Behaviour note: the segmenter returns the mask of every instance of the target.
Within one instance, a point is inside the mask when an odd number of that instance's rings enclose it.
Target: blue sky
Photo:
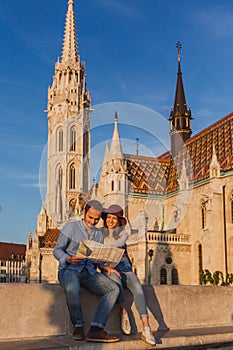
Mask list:
[[[193,134],[222,118],[233,110],[233,4],[232,0],[96,0],[75,0],[75,9],[77,24],[79,51],[82,61],[86,61],[87,85],[92,95],[92,104],[96,106],[113,102],[123,103],[127,106],[136,104],[157,112],[167,120],[170,108],[173,104],[177,72],[177,55],[176,44],[179,40],[182,44],[181,64],[187,103],[191,108],[194,119],[192,124]],[[61,55],[67,0],[0,0],[0,102],[1,106],[0,121],[0,205],[3,209],[0,213],[0,241],[26,243],[28,231],[34,232],[36,225],[36,217],[40,210],[42,200],[39,185],[40,162],[47,140],[47,117],[45,111],[47,104],[47,89],[51,82],[57,57]],[[138,129],[133,135],[140,138],[142,152],[150,137]],[[124,112],[119,114],[120,132],[124,136]],[[148,132],[151,126],[147,119],[143,116],[143,125]],[[109,115],[109,123],[113,122],[113,115]],[[96,139],[100,130],[96,128]],[[123,151],[128,152],[127,146]]]

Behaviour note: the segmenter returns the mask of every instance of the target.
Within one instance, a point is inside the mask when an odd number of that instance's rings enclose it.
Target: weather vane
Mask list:
[[[178,61],[180,61],[180,57],[182,45],[181,44],[179,40],[176,45],[176,47],[178,50]]]

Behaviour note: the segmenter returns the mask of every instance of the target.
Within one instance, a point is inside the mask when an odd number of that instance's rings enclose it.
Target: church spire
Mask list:
[[[180,151],[182,147],[186,140],[190,138],[192,132],[191,129],[191,112],[190,108],[187,108],[184,89],[182,77],[181,64],[180,65],[181,57],[181,47],[182,47],[179,41],[176,46],[178,53],[178,68],[176,88],[174,103],[173,109],[171,108],[169,120],[170,120],[170,126],[171,148],[171,153],[173,157]]]
[[[174,104],[174,114],[183,114],[187,111],[187,107],[186,102],[184,90],[182,78],[181,65],[180,63],[181,59],[181,44],[179,41],[176,46],[178,50],[178,67],[177,80],[175,97]]]
[[[63,223],[73,210],[73,204],[77,199],[78,193],[89,191],[90,177],[90,113],[91,97],[86,85],[86,80],[85,63],[80,60],[77,47],[75,18],[74,11],[74,0],[69,0],[65,23],[62,58],[55,63],[55,73],[52,78],[52,86],[48,88],[48,106],[47,110],[48,118],[48,166],[47,187],[46,208],[48,216],[55,227]]]
[[[68,10],[66,15],[66,19],[64,37],[63,46],[62,57],[62,61],[63,63],[73,61],[71,62],[75,62],[79,61],[78,49],[77,38],[76,29],[76,25],[74,9],[74,2],[73,0],[69,0],[68,3]]]
[[[114,130],[112,138],[111,146],[109,152],[109,158],[114,159],[118,158],[119,159],[123,159],[123,156],[121,144],[119,135],[118,126],[118,116],[117,112],[115,112],[114,125]]]

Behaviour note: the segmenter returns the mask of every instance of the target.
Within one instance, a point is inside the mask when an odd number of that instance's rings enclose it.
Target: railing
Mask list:
[[[189,243],[190,241],[190,235],[186,234],[180,234],[164,233],[152,232],[148,231],[147,234],[147,241],[150,242],[158,242],[177,243]]]

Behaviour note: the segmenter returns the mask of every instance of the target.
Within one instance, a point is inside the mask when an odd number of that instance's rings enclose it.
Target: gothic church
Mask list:
[[[110,147],[106,146],[106,151],[98,184],[90,186],[90,144],[91,140],[90,123],[91,97],[86,87],[85,64],[79,59],[74,8],[74,0],[69,0],[65,26],[62,56],[55,64],[55,73],[52,80],[52,85],[48,90],[48,145],[47,196],[39,214],[35,234],[29,234],[26,255],[29,268],[29,281],[34,282],[57,282],[57,263],[51,254],[62,224],[81,216],[83,207],[87,198],[97,198],[102,200],[104,206],[114,203],[121,204],[128,220],[127,228],[130,234],[128,242],[128,250],[134,270],[143,284],[172,284],[195,285],[200,284],[200,271],[205,268],[212,272],[219,270],[225,274],[233,272],[233,113],[229,114],[192,137],[191,122],[192,118],[191,111],[187,106],[183,84],[180,57],[180,45],[178,42],[178,69],[174,105],[169,114],[171,150],[155,158],[123,153],[118,127],[118,116],[115,114],[113,135]]]

